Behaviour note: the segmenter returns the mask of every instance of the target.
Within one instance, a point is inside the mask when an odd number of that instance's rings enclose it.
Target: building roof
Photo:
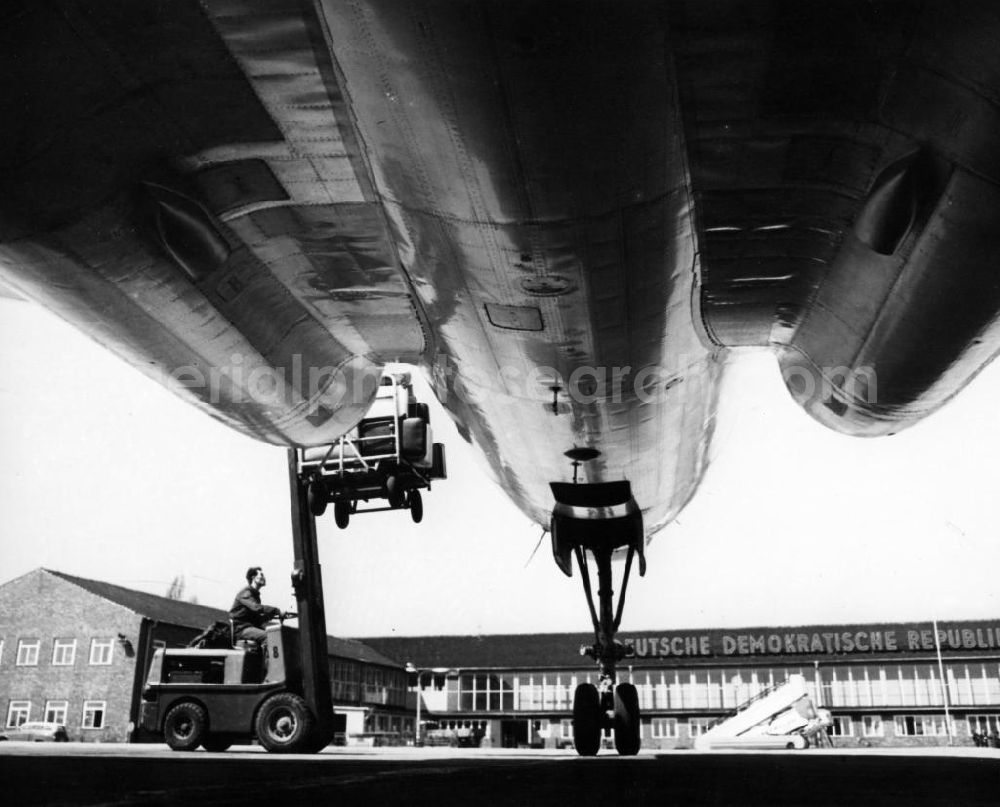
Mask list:
[[[328,655],[353,660],[365,663],[396,668],[403,667],[402,663],[357,640],[339,638],[327,636]]]
[[[151,620],[184,627],[202,629],[216,621],[228,621],[229,615],[227,611],[216,608],[169,598],[131,589],[105,582],[81,578],[51,569],[42,569],[42,571],[62,579],[108,601],[115,603]],[[398,667],[402,665],[359,641],[327,636],[328,655],[365,663],[393,667]]]
[[[469,669],[474,668],[513,668],[530,669],[586,667],[593,666],[593,662],[579,653],[580,645],[592,645],[594,640],[593,633],[549,633],[545,634],[447,636],[392,637],[362,638],[363,643],[403,663],[410,662],[421,668]]]
[[[51,569],[44,569],[44,571],[152,620],[180,626],[195,628],[203,628],[217,620],[227,621],[229,617],[227,612],[220,609],[165,597],[131,589],[105,582],[81,578]]]

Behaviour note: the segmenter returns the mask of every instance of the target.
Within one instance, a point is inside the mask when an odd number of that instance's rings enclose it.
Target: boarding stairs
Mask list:
[[[734,711],[711,724],[706,732],[695,740],[696,749],[707,750],[714,747],[735,747],[744,743],[748,745],[759,744],[769,738],[788,737],[792,747],[806,747],[805,736],[824,718],[828,719],[828,713],[820,716],[807,693],[805,679],[801,674],[791,674],[787,680],[764,690],[738,706]]]

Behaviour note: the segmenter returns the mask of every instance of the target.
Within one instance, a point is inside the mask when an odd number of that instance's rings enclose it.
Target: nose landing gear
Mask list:
[[[574,746],[581,756],[597,755],[605,729],[613,730],[616,751],[621,755],[636,755],[641,745],[641,717],[637,690],[631,683],[617,683],[616,668],[619,662],[634,655],[634,649],[615,639],[622,616],[627,585],[634,558],[638,554],[640,576],[645,573],[641,512],[632,497],[629,482],[581,484],[551,483],[557,503],[551,521],[553,552],[558,566],[568,576],[572,575],[572,556],[579,567],[595,633],[595,644],[581,648],[581,654],[593,658],[600,668],[598,684],[584,683],[578,685],[574,694],[573,721]],[[612,558],[617,551],[627,548],[623,578],[617,608],[613,605]],[[598,602],[595,608],[587,552],[593,556],[598,578]]]

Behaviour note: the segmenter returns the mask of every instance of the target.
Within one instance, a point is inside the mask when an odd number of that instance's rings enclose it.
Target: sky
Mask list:
[[[941,412],[891,438],[863,439],[841,436],[816,423],[789,398],[770,353],[743,350],[730,361],[710,467],[691,505],[647,547],[648,575],[632,575],[621,631],[1000,618],[995,574],[1000,565],[1000,500],[994,487],[1000,455],[1000,366],[991,366]],[[184,403],[35,304],[0,297],[0,583],[41,567],[164,595],[177,575],[185,576],[185,598],[227,609],[248,565],[262,565],[268,576],[263,601],[292,610],[290,514],[285,450],[244,437]],[[345,637],[586,631],[591,627],[579,576],[564,578],[552,561],[548,536],[507,500],[422,383],[417,397],[432,404],[434,439],[447,445],[449,477],[424,494],[425,520],[415,526],[405,511],[354,516],[347,531],[335,527],[331,512],[318,521],[328,633]]]

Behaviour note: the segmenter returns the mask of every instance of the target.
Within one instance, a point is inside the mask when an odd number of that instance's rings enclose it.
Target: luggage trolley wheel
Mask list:
[[[413,489],[407,493],[407,504],[409,508],[412,521],[415,523],[420,523],[423,517],[423,508],[422,497],[419,490]]]
[[[345,529],[349,524],[351,512],[351,502],[344,500],[339,500],[334,502],[334,519],[338,528]]]
[[[384,485],[386,497],[390,506],[394,508],[399,508],[405,503],[405,493],[398,477],[394,474],[389,474],[386,478]]]
[[[321,476],[316,475],[311,477],[307,484],[307,499],[309,509],[313,516],[322,516],[326,510],[329,497],[329,493],[326,485]]]

